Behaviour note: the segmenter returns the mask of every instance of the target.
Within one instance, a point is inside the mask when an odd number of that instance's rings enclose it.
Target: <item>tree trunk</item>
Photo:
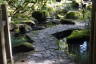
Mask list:
[[[89,54],[90,52],[89,59],[89,64],[96,64],[96,4],[95,0],[93,0],[92,11],[92,16],[91,27],[91,31],[90,35],[91,33],[90,42],[90,51]]]

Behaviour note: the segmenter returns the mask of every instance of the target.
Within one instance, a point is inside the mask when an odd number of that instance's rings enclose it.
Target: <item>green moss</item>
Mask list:
[[[71,35],[67,37],[67,39],[71,39],[78,38],[88,37],[89,35],[89,30],[74,30]]]
[[[22,45],[26,46],[27,47],[32,47],[32,43],[28,42],[27,43],[27,38],[23,36],[19,37],[12,37],[12,46],[15,47]]]
[[[20,44],[30,48],[32,47],[32,43],[26,42],[22,42],[24,43]]]
[[[81,13],[76,11],[71,11],[73,12],[68,12],[65,17],[67,19],[81,19],[79,18],[83,15]]]

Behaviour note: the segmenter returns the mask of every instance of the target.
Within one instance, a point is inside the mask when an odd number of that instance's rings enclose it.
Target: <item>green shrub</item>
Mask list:
[[[56,11],[55,8],[49,7],[47,7],[47,12],[48,10],[49,14]]]
[[[42,13],[47,17],[49,14],[50,13],[46,10],[42,10]]]

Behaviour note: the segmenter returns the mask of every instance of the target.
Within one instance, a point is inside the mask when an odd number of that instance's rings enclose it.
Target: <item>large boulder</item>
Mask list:
[[[33,45],[33,41],[31,40],[26,36],[22,36],[24,35],[20,36],[17,37],[13,36],[12,35],[12,40],[11,38],[12,42],[12,47],[13,53],[25,52],[34,50]]]
[[[34,50],[34,48],[32,47],[28,47],[25,45],[20,45],[12,48],[13,53],[15,53],[26,52]]]
[[[45,24],[46,23],[47,13],[48,12],[42,11],[35,11],[32,13],[32,17],[36,19],[37,20],[37,24]]]
[[[74,44],[82,44],[83,42],[81,41],[86,41],[87,40],[88,42],[89,38],[89,30],[77,30],[73,31],[71,35],[67,37],[67,43]]]
[[[70,11],[66,14],[65,18],[68,19],[74,19],[72,20],[80,19],[82,16],[81,12],[75,11]]]

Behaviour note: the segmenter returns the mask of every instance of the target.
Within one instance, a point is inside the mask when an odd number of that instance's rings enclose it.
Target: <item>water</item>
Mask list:
[[[80,46],[80,52],[81,54],[87,51],[87,41],[83,41],[85,42],[81,45]]]
[[[77,59],[77,62],[80,64],[88,64],[88,55],[89,57],[88,52],[88,41],[83,41],[83,44],[80,45],[80,49],[79,52],[80,50],[79,54],[80,55],[76,54],[77,55],[75,59]]]
[[[86,41],[82,41],[83,43],[81,45],[79,44],[76,45],[76,44],[71,45],[73,46],[71,51],[74,51],[74,53],[72,53],[73,57],[72,55],[72,59],[76,62],[80,64],[88,64],[88,41],[84,40]],[[65,37],[64,39],[60,40],[59,44],[60,50],[64,51],[68,50],[68,44],[65,42],[67,42]],[[79,45],[79,49],[78,47]],[[76,48],[77,48],[77,49],[76,50]]]

